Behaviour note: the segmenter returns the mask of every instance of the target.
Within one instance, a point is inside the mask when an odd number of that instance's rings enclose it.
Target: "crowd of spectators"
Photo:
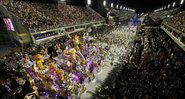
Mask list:
[[[134,12],[125,10],[120,10],[112,9],[111,11],[117,15],[117,16],[122,17],[132,17],[134,14]]]
[[[185,11],[184,11],[182,12],[181,12],[177,14],[170,18],[168,18],[163,22],[165,22],[171,26],[182,31],[183,32],[185,32],[185,18],[184,14],[185,16]]]
[[[169,56],[172,60],[171,61],[175,66],[180,67],[184,66],[185,65],[184,60],[185,62],[185,57],[184,52],[180,47],[175,45],[176,43],[172,40],[169,38],[168,39],[166,33],[165,35],[163,34],[164,35],[160,38],[163,38],[164,41],[167,41],[163,43],[161,42],[162,43],[165,50],[167,50],[168,57]]]
[[[30,86],[30,84],[29,82],[25,80],[26,75],[23,70],[22,68],[23,68],[20,61],[22,59],[23,55],[20,51],[15,51],[17,52],[9,52],[9,54],[4,56],[0,58],[0,87],[0,97],[6,99],[12,97],[10,96],[15,96],[11,98],[13,99],[22,98],[24,98],[24,95],[28,93],[33,91]]]
[[[113,14],[117,17],[122,18],[122,20],[128,20],[133,16],[135,15],[135,12],[126,10],[118,9],[108,9],[107,7],[107,11]]]
[[[134,59],[130,61],[132,63],[123,64],[122,67],[121,73],[119,73],[117,77],[115,75],[112,79],[116,78],[116,80],[112,83],[113,84],[108,86],[102,87],[100,91],[98,91],[98,96],[101,97],[106,97],[114,99],[119,99],[136,98],[140,99],[141,98],[145,99],[162,98],[176,98],[181,99],[183,98],[185,93],[184,89],[185,81],[184,77],[185,75],[184,71],[185,69],[183,66],[185,66],[185,53],[174,43],[172,39],[170,39],[168,35],[163,31],[159,29],[148,29],[140,40],[140,41],[135,42],[133,48],[135,50],[133,56],[134,54]],[[137,59],[141,62],[137,65],[132,65],[137,63]],[[137,54],[141,54],[141,57],[136,57],[140,55]],[[133,68],[129,68],[131,64]],[[143,51],[140,53],[138,52]],[[144,40],[141,39],[144,38]]]
[[[154,12],[149,15],[151,18],[157,21],[164,19],[169,15],[172,15],[178,11],[178,8],[174,8],[176,9],[169,9],[161,11]]]
[[[56,4],[38,3],[28,2],[24,1],[10,0],[0,0],[1,4],[5,6],[7,9],[9,11],[21,21],[23,25],[25,25],[31,32],[38,31],[46,30],[50,29],[57,28],[64,26],[72,25],[77,24],[89,22],[100,21],[104,20],[102,16],[101,16],[90,8],[86,7],[69,5],[61,4]]]

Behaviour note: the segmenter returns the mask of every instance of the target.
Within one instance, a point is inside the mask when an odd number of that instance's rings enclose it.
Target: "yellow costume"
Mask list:
[[[64,71],[60,69],[61,70],[59,70],[56,72],[59,77],[60,77],[59,80],[63,81],[64,79]]]
[[[72,48],[72,50],[71,48],[69,52],[73,59],[76,60],[76,49]]]
[[[53,73],[59,70],[58,69],[56,65],[52,63],[51,63],[47,66],[49,66],[49,72],[47,73],[51,74],[55,74]]]
[[[43,64],[44,60],[42,56],[40,54],[36,54],[34,57],[34,58],[36,62],[36,66],[37,64],[38,69],[42,70],[46,69],[45,68]]]
[[[77,51],[80,51],[79,47],[80,41],[79,40],[79,36],[77,35],[75,35],[75,38],[73,40],[74,46]]]
[[[81,64],[85,63],[85,59],[83,55],[82,55],[80,51],[76,51],[76,49],[72,48],[72,50],[71,48],[69,52],[72,57],[72,59],[76,61],[80,64]]]
[[[81,65],[85,63],[85,59],[83,55],[81,55],[83,54],[78,51],[77,54],[77,60],[80,64],[81,62]]]
[[[69,61],[67,61],[67,65],[70,69],[71,71],[72,69],[72,63]]]
[[[62,52],[66,55],[69,55],[69,52],[66,50],[65,50]]]

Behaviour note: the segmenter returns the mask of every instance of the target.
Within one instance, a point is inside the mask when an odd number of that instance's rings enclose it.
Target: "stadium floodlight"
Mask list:
[[[176,2],[173,2],[172,8],[173,7],[175,7]]]
[[[114,4],[112,3],[111,3],[111,4],[112,9]]]
[[[170,4],[168,4],[168,8],[170,8]]]
[[[91,5],[91,0],[87,0],[87,4],[90,5]]]
[[[163,8],[166,9],[166,6]]]
[[[184,2],[184,0],[181,0],[180,4],[181,6]]]
[[[118,9],[119,5],[117,4],[116,8]]]
[[[121,4],[120,9],[122,9],[122,5]]]
[[[106,6],[106,1],[104,0],[103,3],[104,6]]]

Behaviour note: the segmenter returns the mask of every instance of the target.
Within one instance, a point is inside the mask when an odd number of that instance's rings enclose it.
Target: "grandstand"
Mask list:
[[[114,15],[115,15],[114,18],[115,20],[120,21],[128,21],[131,17],[135,15],[136,14],[132,11],[122,10],[117,9],[108,8],[106,9],[108,13],[109,12]]]
[[[133,0],[126,1],[114,0],[34,0],[1,0],[0,3],[0,98],[5,99],[133,99],[172,99],[182,99],[185,95],[185,37],[185,13],[183,5],[184,0],[176,1],[169,0],[150,2],[146,0],[141,1]]]
[[[18,36],[20,34],[26,33],[27,37],[23,37],[24,41],[20,42],[23,43],[28,43],[33,42],[35,43],[38,38],[45,38],[53,36],[57,35],[57,37],[60,37],[61,36],[56,34],[54,35],[50,32],[54,32],[64,29],[61,27],[64,27],[81,24],[89,23],[94,24],[90,22],[100,22],[104,21],[104,18],[90,8],[86,7],[72,6],[73,5],[58,4],[32,3],[24,1],[8,0],[2,0],[1,2],[2,6],[6,12],[7,10],[9,14],[9,16],[15,17],[15,22],[12,22],[16,24],[17,25],[15,26],[21,30],[16,32],[18,32]],[[46,32],[48,31],[50,33],[47,33],[43,34],[43,31]],[[38,35],[32,35],[32,33],[36,33]],[[20,23],[23,25],[22,27],[19,25]],[[31,38],[29,37],[32,37],[32,40],[30,40]],[[41,36],[42,37],[37,37],[37,36]],[[17,19],[18,22],[16,22]],[[27,41],[24,40],[27,39]],[[38,15],[39,13],[39,17]]]
[[[90,9],[90,8],[75,6],[60,4],[51,4],[35,3],[31,3],[23,1],[16,1],[12,2],[12,0],[2,0],[3,4],[9,12],[10,12],[20,20],[23,25],[27,27],[30,31],[31,32],[43,31],[51,29],[59,28],[64,26],[80,24],[90,22],[103,20],[103,17],[96,13],[91,10]],[[54,12],[56,13],[53,13]],[[43,21],[44,20],[46,21]]]
[[[179,30],[183,32],[185,32],[184,28],[185,24],[184,19],[185,21],[184,12],[185,14],[184,10],[183,12],[181,12],[177,14],[170,18],[168,18],[165,20],[164,21],[164,22],[173,27],[178,29]]]
[[[157,21],[163,20],[164,19],[168,16],[175,14],[180,10],[180,8],[177,8],[173,9],[166,10],[155,12],[150,14],[150,17]]]

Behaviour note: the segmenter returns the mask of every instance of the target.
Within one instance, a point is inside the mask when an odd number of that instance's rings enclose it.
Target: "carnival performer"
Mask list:
[[[45,68],[43,64],[44,60],[42,56],[40,54],[36,54],[34,57],[34,58],[36,62],[36,66],[37,66],[39,70],[44,70]]]
[[[80,41],[79,40],[79,36],[77,35],[76,34],[73,40],[74,48],[78,51],[80,51],[79,47]]]

